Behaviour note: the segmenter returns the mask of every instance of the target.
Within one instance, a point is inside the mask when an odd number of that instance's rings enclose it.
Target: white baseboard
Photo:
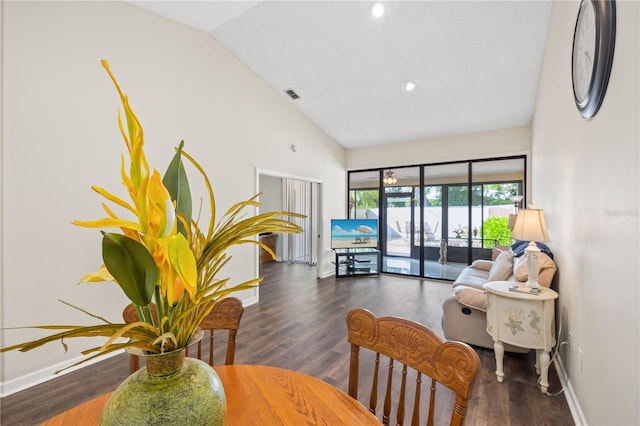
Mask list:
[[[19,377],[6,382],[0,383],[0,397],[5,397],[37,385],[62,376],[66,374],[80,369],[113,356],[123,353],[125,351],[116,351],[106,355],[86,362],[77,366],[69,368],[57,374],[54,373],[78,362],[87,357],[79,356],[65,361]]]
[[[336,274],[334,268],[329,269],[331,270],[325,270],[324,272],[320,272],[318,275],[318,278],[322,279],[327,278]]]
[[[242,303],[243,307],[247,307],[257,303],[259,302],[259,297],[255,292],[254,295],[248,298],[246,298],[242,299]]]
[[[574,392],[566,370],[560,356],[556,356],[554,362],[558,375],[562,385],[564,394],[569,408],[576,426],[588,426],[587,422],[582,411],[578,400]]]

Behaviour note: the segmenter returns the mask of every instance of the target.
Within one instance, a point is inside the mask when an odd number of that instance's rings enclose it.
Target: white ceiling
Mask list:
[[[519,126],[530,125],[552,5],[552,1],[383,1],[386,13],[380,18],[373,18],[371,11],[374,1],[268,1],[128,1],[137,6],[206,32],[280,93],[292,88],[301,98],[290,102],[340,144],[348,149]],[[417,88],[409,93],[403,89],[404,81],[416,81]]]

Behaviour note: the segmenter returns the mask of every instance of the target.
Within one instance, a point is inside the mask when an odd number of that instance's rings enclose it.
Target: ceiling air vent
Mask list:
[[[290,89],[289,89],[284,92],[292,99],[295,100],[299,98],[299,96],[294,90]]]

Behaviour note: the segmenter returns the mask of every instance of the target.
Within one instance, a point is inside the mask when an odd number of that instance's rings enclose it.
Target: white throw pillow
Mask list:
[[[510,251],[512,247],[508,246],[503,246],[497,243],[492,251],[492,261],[495,261],[500,254],[505,251]]]
[[[494,263],[489,272],[488,281],[503,281],[508,280],[511,276],[513,272],[513,260],[514,256],[513,252],[509,251],[504,251],[497,257]]]
[[[513,272],[515,276],[517,281],[522,282],[526,282],[528,279],[528,272],[526,262],[526,255],[522,255],[514,260],[513,267]]]
[[[473,261],[471,265],[472,268],[484,271],[490,271],[491,267],[493,266],[494,262],[488,260],[482,259],[478,259],[474,261]]]
[[[538,260],[539,264],[538,281],[541,286],[545,287],[549,287],[556,270],[555,262],[545,253],[539,253],[539,257]],[[528,281],[528,273],[526,259],[526,254],[525,254],[515,259],[513,263],[513,273],[515,276],[517,281],[524,282]]]

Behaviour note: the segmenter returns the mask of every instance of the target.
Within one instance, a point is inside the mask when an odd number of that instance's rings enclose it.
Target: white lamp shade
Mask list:
[[[546,242],[550,241],[546,226],[542,209],[521,209],[518,213],[512,233],[512,237],[517,240],[525,241]]]

